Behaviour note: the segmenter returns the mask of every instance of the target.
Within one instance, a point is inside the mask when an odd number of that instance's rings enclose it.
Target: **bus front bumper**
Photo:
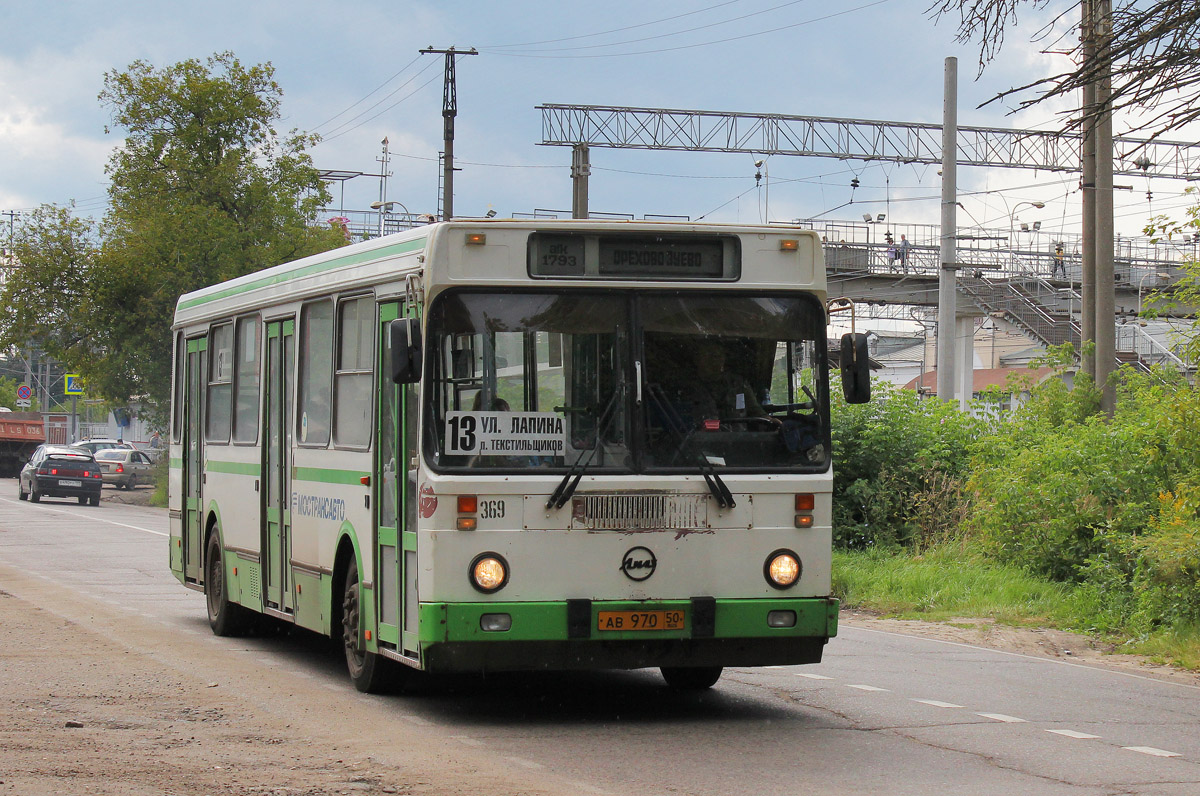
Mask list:
[[[665,666],[753,666],[819,663],[826,641],[837,634],[838,601],[833,598],[769,599],[717,599],[701,597],[687,600],[645,602],[572,600],[559,602],[513,603],[425,603],[420,606],[423,667],[431,671],[478,671],[634,668]],[[651,629],[631,629],[631,624],[657,625]],[[499,625],[506,630],[484,629]]]

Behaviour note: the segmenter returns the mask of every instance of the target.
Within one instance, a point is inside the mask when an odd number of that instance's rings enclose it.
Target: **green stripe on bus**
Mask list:
[[[210,472],[215,472],[244,475],[253,476],[259,476],[261,469],[260,463],[245,463],[231,462],[208,460],[205,465],[205,469]]]
[[[370,473],[357,470],[352,471],[304,467],[294,467],[292,473],[293,479],[299,481],[354,485],[361,485],[361,479]]]
[[[565,602],[528,602],[514,603],[497,602],[493,603],[421,603],[420,608],[420,641],[425,644],[448,642],[567,641],[567,607]],[[837,631],[838,601],[822,598],[717,599],[714,638],[833,637]],[[691,639],[691,603],[686,600],[661,601],[598,601],[591,604],[590,641],[620,640]],[[602,632],[597,629],[599,611],[643,610],[683,610],[687,615],[687,625],[682,631],[648,631]],[[481,614],[508,613],[512,618],[511,630],[503,632],[482,631],[480,624]],[[767,626],[768,612],[777,611],[795,611],[796,623],[793,627],[775,628]]]
[[[198,306],[213,301],[237,295],[245,292],[286,282],[326,271],[407,253],[425,248],[426,238],[420,239],[333,259],[258,279],[243,285],[228,288],[180,303],[177,309],[182,310]]]

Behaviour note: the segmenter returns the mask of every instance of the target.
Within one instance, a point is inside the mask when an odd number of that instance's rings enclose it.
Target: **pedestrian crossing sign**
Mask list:
[[[84,392],[83,381],[80,374],[65,374],[65,380],[64,395],[82,395]]]

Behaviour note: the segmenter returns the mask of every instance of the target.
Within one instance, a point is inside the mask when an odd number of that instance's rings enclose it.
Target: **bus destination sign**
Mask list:
[[[725,236],[543,234],[530,235],[529,249],[530,273],[536,277],[570,277],[599,279],[662,280],[735,280],[739,274],[739,250],[736,238]]]
[[[601,238],[599,249],[599,271],[601,275],[642,276],[652,276],[662,278],[721,278],[722,274],[723,247],[721,241],[712,239],[688,240],[629,239],[625,238],[609,239]]]

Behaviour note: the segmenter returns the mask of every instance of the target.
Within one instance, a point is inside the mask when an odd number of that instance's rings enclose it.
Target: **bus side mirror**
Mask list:
[[[867,335],[860,333],[847,333],[841,337],[841,372],[844,397],[848,404],[862,404],[870,401],[870,379]]]
[[[411,384],[420,381],[422,360],[421,349],[421,334],[418,320],[414,318],[401,318],[391,321],[389,328],[391,352],[390,373],[393,382],[399,384]]]

